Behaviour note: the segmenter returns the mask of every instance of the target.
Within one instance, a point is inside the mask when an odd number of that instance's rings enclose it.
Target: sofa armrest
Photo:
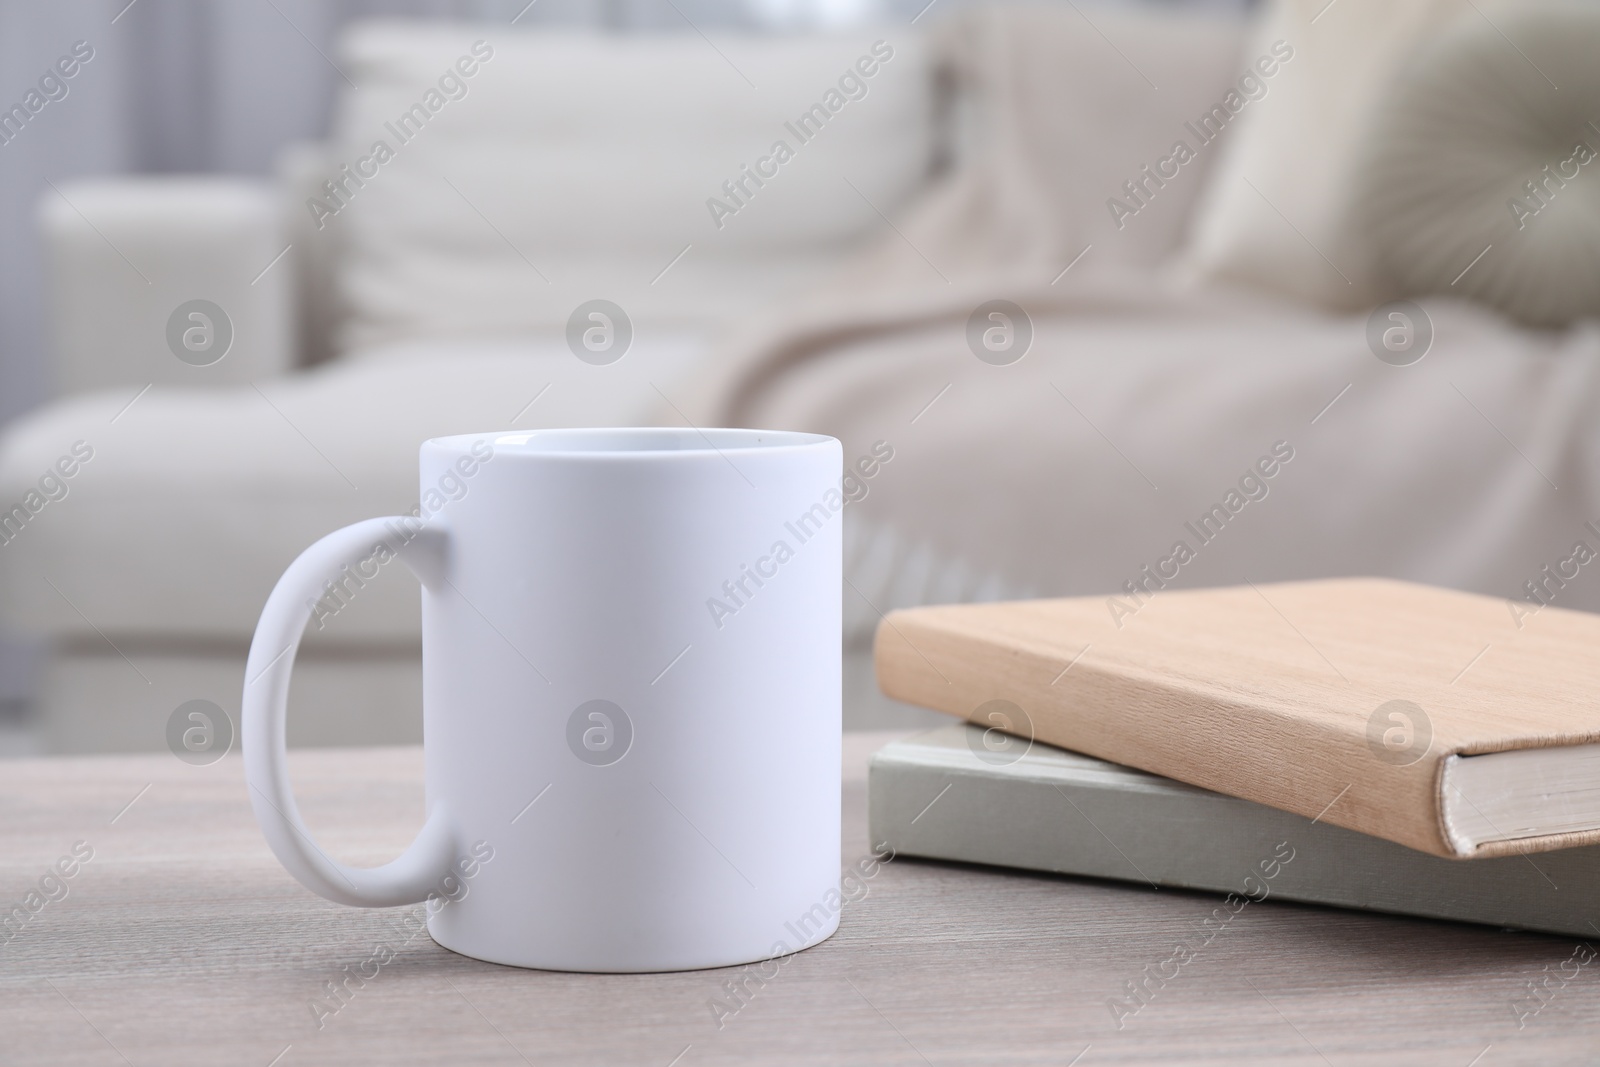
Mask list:
[[[309,200],[327,196],[321,185],[338,172],[340,162],[326,142],[294,142],[286,146],[276,159],[277,195],[281,198],[286,242],[293,244],[287,259],[294,260],[294,297],[298,313],[299,365],[310,366],[333,358],[338,354],[343,311],[336,271],[340,255],[341,227],[319,226],[307,206]]]
[[[287,244],[280,200],[270,184],[233,178],[197,177],[116,177],[64,182],[44,193],[37,210],[45,256],[47,302],[54,377],[59,394],[148,385],[209,385],[236,384],[283,374],[295,365],[294,260],[283,252]]]

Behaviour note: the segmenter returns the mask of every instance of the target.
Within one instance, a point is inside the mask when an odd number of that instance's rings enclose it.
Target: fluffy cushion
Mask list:
[[[1217,137],[1223,153],[1197,214],[1185,264],[1197,277],[1250,283],[1327,307],[1357,307],[1373,297],[1364,269],[1365,253],[1347,225],[1357,168],[1357,152],[1394,76],[1418,44],[1456,16],[1473,13],[1467,0],[1274,0],[1242,64],[1273,54],[1272,45],[1282,40],[1293,52],[1267,83],[1267,96],[1244,105]]]
[[[1397,82],[1391,105],[1372,127],[1356,217],[1375,254],[1375,267],[1396,293],[1452,292],[1476,298],[1532,325],[1559,325],[1600,312],[1600,126],[1600,11],[1589,5],[1540,5],[1486,19],[1467,19],[1420,55]]]

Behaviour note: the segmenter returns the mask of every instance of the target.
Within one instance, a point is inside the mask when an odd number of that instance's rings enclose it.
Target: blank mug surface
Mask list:
[[[434,865],[453,898],[430,909],[429,930],[439,944],[469,956],[509,965],[583,971],[658,971],[735,965],[798,950],[827,938],[838,925],[840,856],[842,457],[838,441],[817,435],[744,430],[626,429],[465,435],[428,441],[420,454],[422,516],[369,525],[423,580],[424,733],[428,827],[394,868],[405,889],[358,880],[378,872],[323,871],[281,809],[293,796],[272,792],[273,692],[246,696],[245,751],[258,818],[284,864],[317,892],[352,904],[391,903],[425,885]],[[275,654],[270,599],[252,651],[252,673]],[[274,596],[343,555],[307,561],[316,545],[287,572]],[[346,539],[350,557],[366,542],[348,529]]]

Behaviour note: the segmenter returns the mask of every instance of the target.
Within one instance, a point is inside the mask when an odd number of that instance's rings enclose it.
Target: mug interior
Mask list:
[[[700,452],[743,452],[814,446],[832,441],[828,436],[792,431],[774,431],[734,428],[641,427],[637,428],[565,428],[468,434],[433,439],[427,443],[451,450],[465,449],[487,438],[497,450],[506,449],[513,454],[633,454]]]

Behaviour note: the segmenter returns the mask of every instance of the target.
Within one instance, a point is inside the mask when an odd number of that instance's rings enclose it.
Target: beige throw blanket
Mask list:
[[[757,421],[757,399],[796,364],[848,343],[943,320],[962,324],[977,305],[995,298],[1011,299],[1030,314],[1202,312],[1219,300],[1182,295],[1154,270],[1177,245],[1216,148],[1200,147],[1197,158],[1159,189],[1140,170],[1169,153],[1176,139],[1199,144],[1183,125],[1222,98],[1237,75],[1244,30],[1236,21],[1158,13],[1079,12],[1069,5],[978,8],[947,20],[931,31],[936,62],[948,98],[961,101],[947,123],[959,163],[936,180],[917,203],[893,210],[880,241],[821,290],[797,301],[781,319],[755,324],[730,342],[684,408],[700,424],[745,425]],[[1114,197],[1130,204],[1124,185],[1142,179],[1147,201],[1134,217],[1115,218],[1108,205]]]

